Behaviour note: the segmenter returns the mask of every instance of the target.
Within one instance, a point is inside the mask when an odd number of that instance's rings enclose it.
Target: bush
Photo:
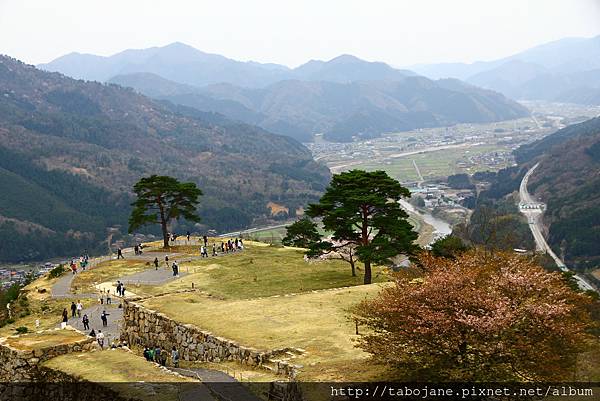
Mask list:
[[[434,256],[449,258],[454,258],[464,252],[468,250],[468,248],[459,237],[452,235],[448,235],[435,241],[431,246],[431,251]]]
[[[49,272],[48,279],[55,278],[59,277],[67,271],[63,265],[64,264],[60,264],[55,267]]]
[[[28,328],[24,326],[20,326],[15,329],[18,334],[24,334],[28,332]]]

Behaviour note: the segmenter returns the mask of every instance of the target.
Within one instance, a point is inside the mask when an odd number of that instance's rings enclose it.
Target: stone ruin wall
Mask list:
[[[291,379],[296,377],[298,366],[277,358],[291,351],[297,354],[298,350],[287,348],[262,351],[249,347],[243,346],[234,341],[216,336],[193,325],[180,323],[168,317],[164,314],[147,308],[137,303],[133,300],[126,300],[124,304],[123,321],[121,329],[121,340],[126,341],[132,346],[153,347],[159,346],[164,349],[171,350],[174,345],[179,352],[181,360],[211,362],[234,361],[247,365],[264,368]]]
[[[65,354],[75,352],[89,351],[95,347],[95,341],[92,337],[87,337],[75,342],[66,344],[61,344],[33,350],[21,350],[10,345],[5,341],[0,342],[0,382],[30,381],[36,381],[39,371],[38,365],[47,360]]]

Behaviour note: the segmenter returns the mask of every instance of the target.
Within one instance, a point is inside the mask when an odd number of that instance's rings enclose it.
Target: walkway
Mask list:
[[[82,310],[80,317],[70,317],[67,324],[87,334],[93,329],[96,333],[100,330],[105,334],[105,349],[114,339],[119,339],[120,333],[120,329],[123,313],[123,309],[118,307],[120,301],[116,298],[112,298],[115,303],[111,304],[95,304]],[[100,316],[104,310],[109,315],[107,319],[108,323],[106,327],[102,327],[102,322]],[[88,330],[84,330],[82,318],[85,313],[88,316],[90,329]],[[64,304],[71,316],[71,311],[69,302]],[[60,328],[60,323],[56,326]]]
[[[168,368],[184,376],[196,378],[203,382],[218,399],[232,401],[261,401],[261,399],[252,393],[243,385],[234,378],[221,371],[211,370],[200,368],[182,369],[184,368]]]

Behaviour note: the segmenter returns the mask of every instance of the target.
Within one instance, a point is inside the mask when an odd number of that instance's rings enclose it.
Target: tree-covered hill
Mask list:
[[[133,88],[144,94],[201,110],[221,113],[235,119],[260,126],[273,132],[284,134],[304,142],[312,141],[314,133],[324,133],[327,140],[346,143],[356,137],[364,139],[376,137],[386,132],[403,131],[419,128],[441,126],[467,122],[478,123],[504,120],[522,117],[529,114],[526,108],[496,92],[485,90],[451,79],[434,81],[418,76],[396,76],[392,79],[385,74],[375,80],[350,81],[346,82],[295,80],[283,80],[262,88],[247,88],[225,83],[196,88],[170,81],[153,74],[141,73],[113,77],[110,82]]]
[[[566,259],[567,264],[582,269],[600,266],[600,118],[595,118],[590,120],[564,128],[538,141],[520,147],[515,153],[519,166],[501,171],[495,178],[492,187],[483,194],[494,199],[498,199],[518,190],[520,182],[526,171],[536,163],[541,163],[529,179],[528,190],[548,205],[544,217],[544,224],[548,230],[547,240],[555,252]]]
[[[163,104],[118,86],[74,80],[57,73],[44,72],[8,57],[0,56],[0,179],[2,190],[0,197],[0,260],[9,261],[29,260],[74,253],[84,248],[92,249],[106,239],[108,227],[125,226],[131,200],[131,187],[140,177],[152,174],[170,175],[197,183],[204,192],[200,213],[207,229],[228,230],[249,226],[255,219],[268,217],[267,203],[272,201],[294,210],[300,205],[316,198],[328,182],[329,174],[326,168],[314,162],[309,151],[291,138],[275,135],[256,127],[230,121],[221,116]]]

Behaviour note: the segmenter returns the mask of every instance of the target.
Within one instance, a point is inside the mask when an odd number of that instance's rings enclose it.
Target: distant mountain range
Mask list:
[[[284,80],[304,80],[338,82],[348,82],[366,80],[397,80],[416,74],[410,71],[395,69],[384,63],[378,62],[368,62],[349,55],[342,55],[327,62],[312,60],[294,69],[279,64],[237,61],[220,55],[203,52],[185,44],[177,42],[166,46],[143,49],[130,49],[108,57],[86,54],[72,53],[61,57],[49,63],[38,65],[41,69],[61,73],[74,78],[105,82],[115,76],[136,73],[151,73],[175,82],[199,87],[214,84],[225,83],[250,88],[263,87]]]
[[[204,53],[181,43],[176,43],[164,47],[141,50],[128,50],[110,57],[71,54],[39,67],[51,71],[57,71],[76,78],[105,81],[133,88],[148,96],[205,111],[221,113],[229,118],[256,125],[273,132],[289,136],[304,142],[311,141],[315,134],[322,133],[331,141],[350,141],[354,138],[371,138],[386,132],[470,122],[490,122],[526,116],[528,112],[524,107],[494,92],[477,88],[455,80],[432,81],[407,70],[399,70],[380,62],[368,62],[349,55],[343,55],[328,61],[311,61],[292,70],[282,65],[235,61],[218,55]]]
[[[152,174],[170,175],[197,183],[205,194],[201,199],[200,213],[204,227],[227,231],[247,227],[257,220],[271,218],[267,204],[274,202],[294,212],[297,208],[317,199],[329,181],[329,169],[313,161],[310,151],[291,138],[270,133],[257,127],[229,120],[222,116],[168,103],[163,104],[116,85],[78,81],[59,74],[42,71],[5,56],[0,56],[0,228],[0,261],[38,260],[45,257],[71,255],[85,248],[92,250],[107,239],[107,227],[118,227],[121,235],[126,232],[131,199],[131,187],[140,177]],[[192,227],[183,225],[178,230]]]
[[[543,100],[596,105],[600,104],[600,36],[592,38],[568,38],[548,43],[502,59],[486,62],[476,62],[471,64],[459,63],[448,63],[412,66],[413,70],[432,79],[453,78],[464,80],[472,84],[497,91],[514,99]]]

